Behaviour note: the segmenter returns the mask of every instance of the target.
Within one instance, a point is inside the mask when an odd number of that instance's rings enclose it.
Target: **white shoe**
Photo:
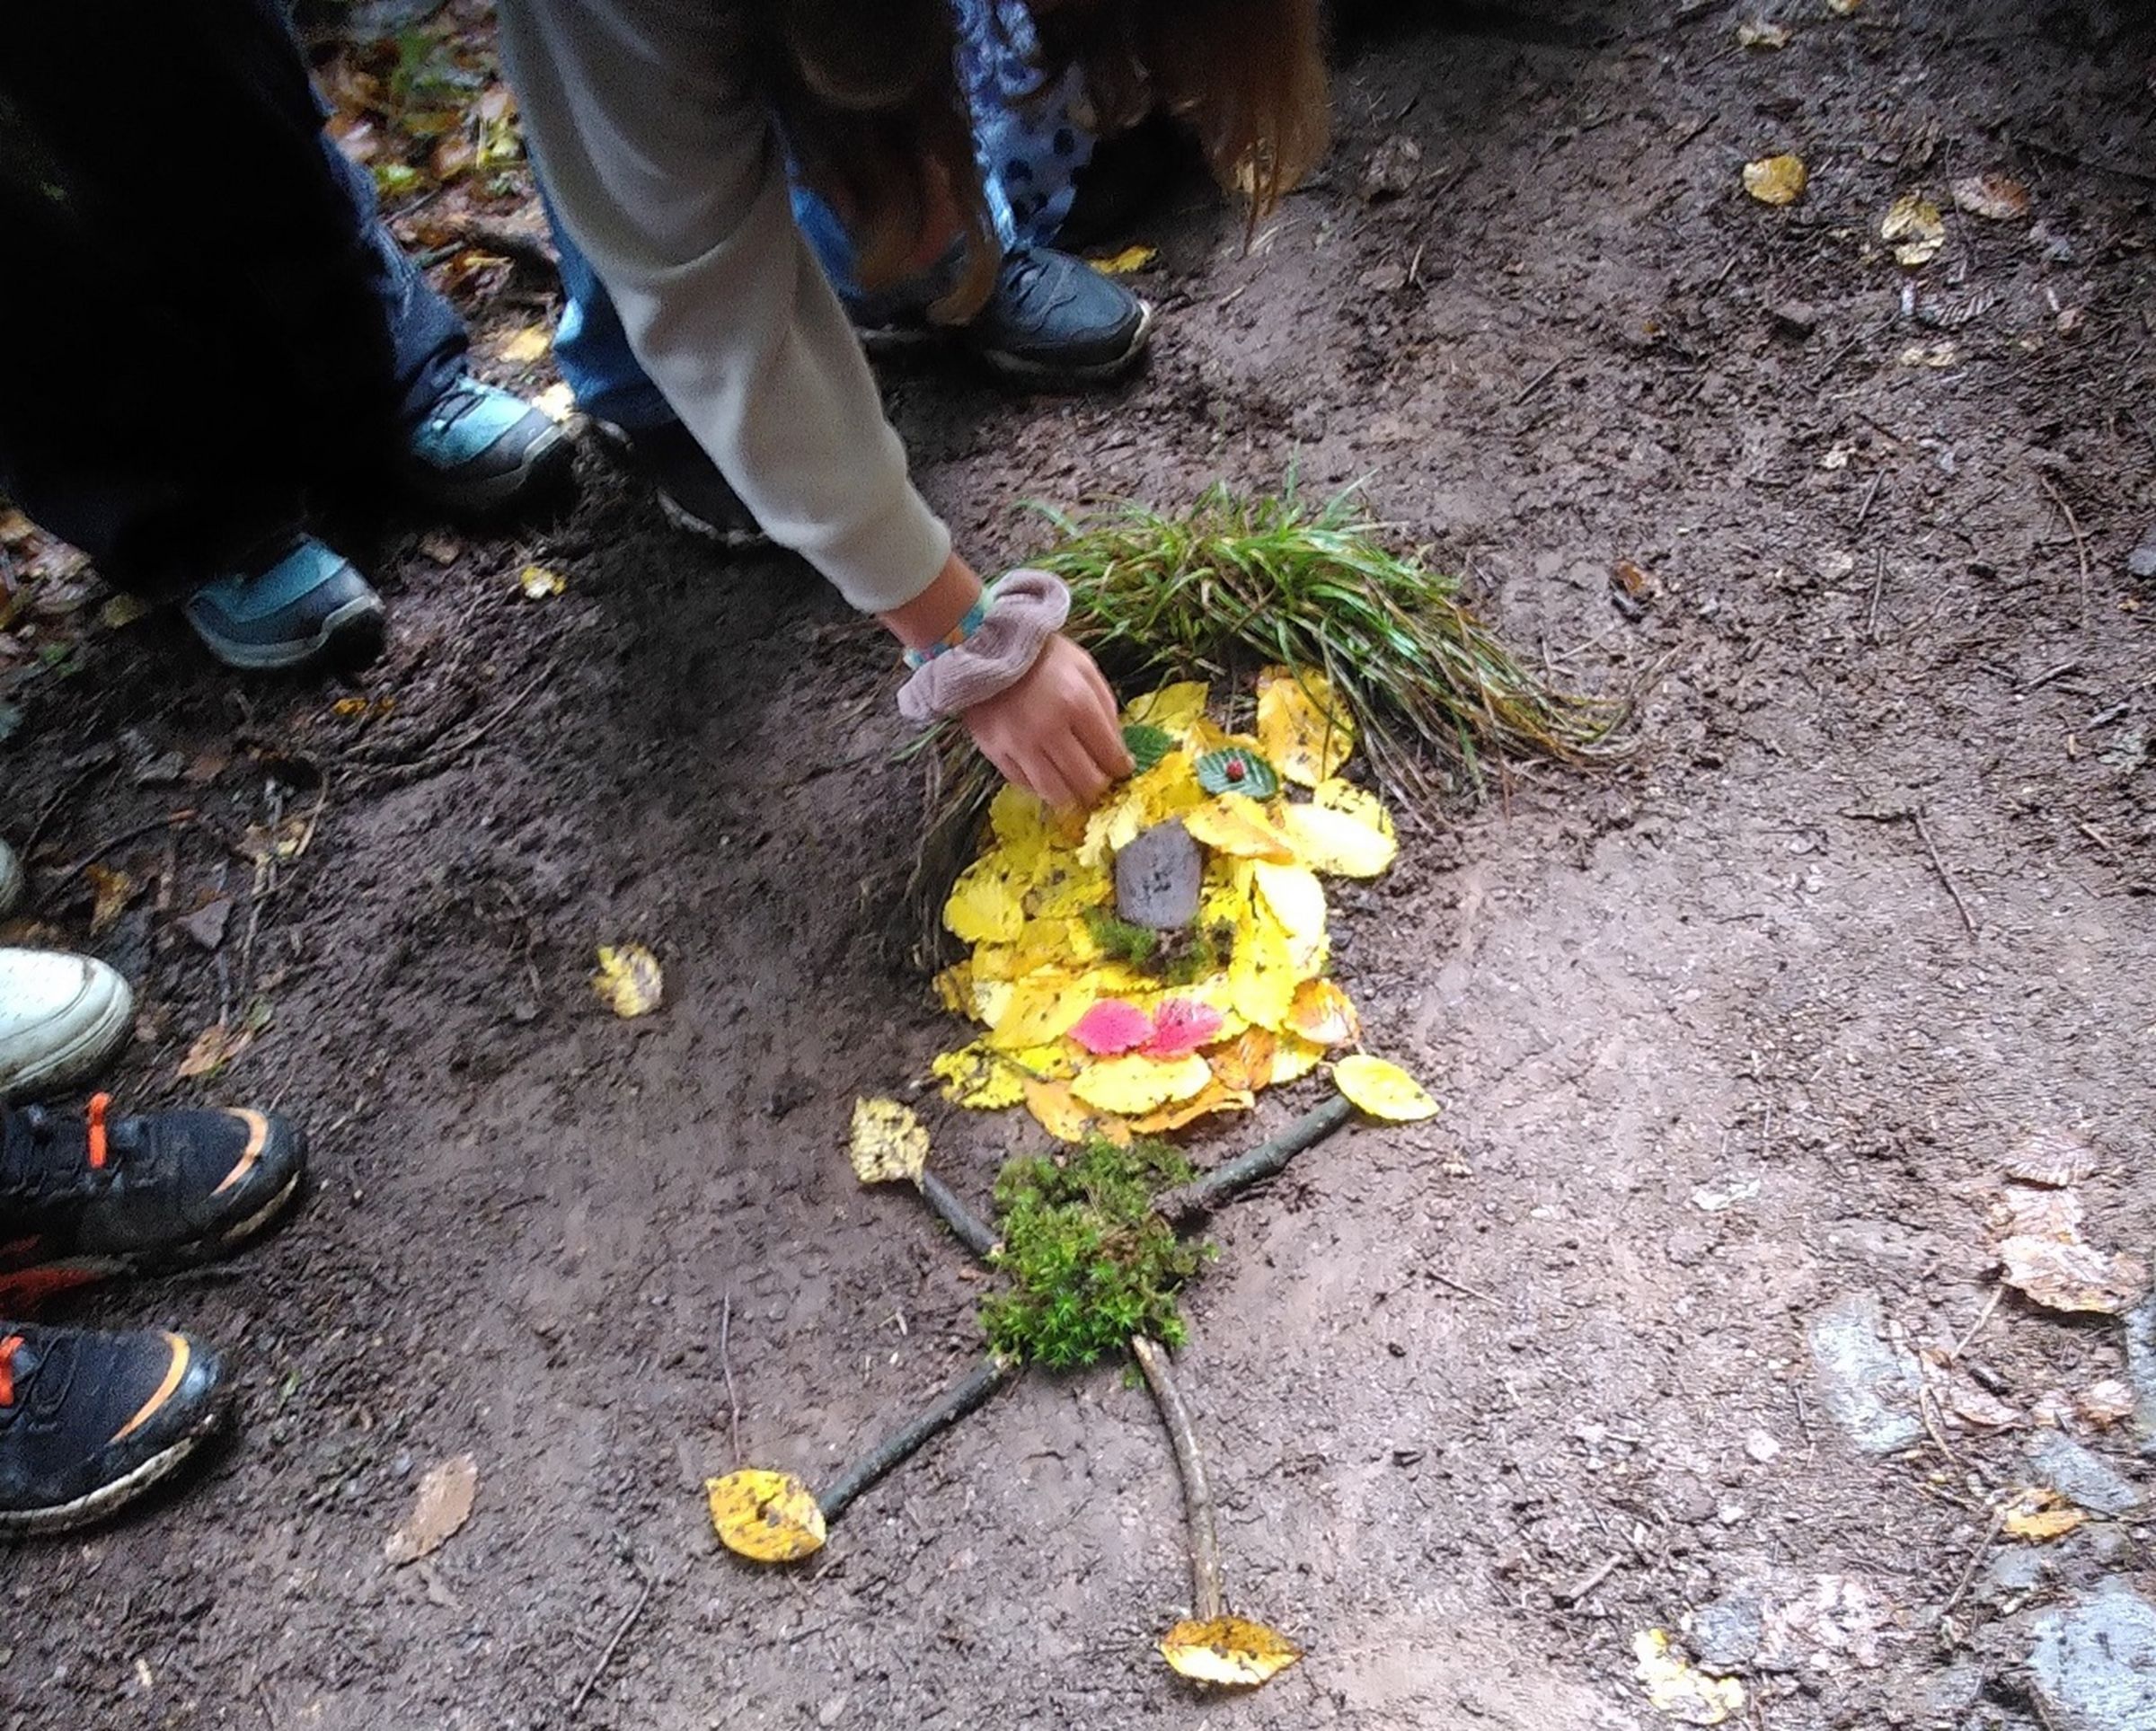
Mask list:
[[[108,967],[90,958],[58,951],[0,949],[0,1102],[62,1089],[85,1079],[102,1066],[128,1039],[133,1015],[133,996],[124,979]]]
[[[19,898],[22,886],[22,873],[16,855],[4,841],[0,841],[0,916],[4,916],[13,909]]]

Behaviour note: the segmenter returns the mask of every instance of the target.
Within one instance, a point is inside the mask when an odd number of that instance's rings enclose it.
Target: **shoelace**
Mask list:
[[[464,377],[450,387],[429,412],[428,419],[433,426],[445,432],[454,428],[459,420],[474,411],[485,398],[476,381]]]
[[[34,1106],[6,1116],[4,1142],[0,1142],[0,1199],[13,1201],[44,1198],[54,1192],[93,1188],[110,1165],[110,1146],[107,1126],[111,1096],[101,1093],[92,1098],[87,1112],[85,1159],[81,1168],[68,1170],[54,1158],[52,1149],[61,1126],[48,1111]]]

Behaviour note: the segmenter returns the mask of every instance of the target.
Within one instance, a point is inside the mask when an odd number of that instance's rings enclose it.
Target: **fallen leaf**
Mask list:
[[[1180,1129],[1201,1117],[1226,1111],[1247,1110],[1255,1105],[1254,1095],[1247,1091],[1227,1088],[1215,1079],[1187,1100],[1174,1102],[1130,1121],[1129,1129],[1136,1134],[1154,1135]]]
[[[1313,803],[1288,805],[1281,808],[1281,826],[1301,862],[1319,873],[1361,878],[1380,876],[1392,863],[1399,850],[1396,837],[1365,822],[1358,814]]]
[[[535,564],[527,564],[522,569],[517,579],[518,587],[526,597],[536,600],[549,599],[564,593],[566,581],[557,573],[550,569]]]
[[[418,543],[419,551],[435,563],[444,567],[452,566],[462,554],[462,546],[457,538],[444,532],[437,531],[422,535]]]
[[[1391,839],[1396,834],[1392,818],[1376,795],[1344,779],[1336,778],[1320,784],[1312,793],[1312,803],[1318,808],[1337,811]]]
[[[2036,1303],[2051,1309],[2077,1312],[2120,1313],[2132,1308],[2145,1293],[2150,1280],[2148,1267],[2131,1255],[2108,1256],[2082,1241],[2047,1237],[2017,1236],[2005,1239],[1997,1247],[2005,1281]]]
[[[2061,1189],[2090,1178],[2097,1169],[2096,1153],[2087,1141],[2072,1132],[2059,1127],[2029,1133],[2008,1155],[2003,1165],[2008,1177],[2020,1183]]]
[[[2080,1241],[2083,1206],[2077,1194],[2070,1189],[2045,1189],[2010,1184],[2002,1188],[1990,1212],[1999,1238],[2027,1237],[2050,1238],[2070,1242]]]
[[[475,1455],[467,1453],[436,1463],[422,1476],[410,1513],[384,1543],[384,1555],[391,1566],[402,1567],[431,1554],[464,1525],[473,1506],[478,1474]]]
[[[497,358],[506,363],[527,364],[538,361],[546,356],[551,347],[551,335],[543,324],[534,324],[517,331],[503,340],[496,351]]]
[[[812,1492],[794,1475],[767,1470],[746,1469],[707,1480],[706,1488],[711,1520],[720,1540],[731,1550],[753,1560],[768,1563],[799,1560],[822,1549],[826,1538],[826,1521]]]
[[[1738,23],[1736,30],[1736,38],[1741,47],[1777,51],[1787,46],[1791,39],[1791,32],[1782,25],[1759,21],[1745,21]]]
[[[1745,1693],[1738,1679],[1707,1676],[1674,1652],[1669,1634],[1659,1628],[1638,1631],[1633,1639],[1637,1677],[1645,1686],[1649,1702],[1657,1710],[1687,1725],[1708,1726],[1719,1725],[1744,1708]]]
[[[1140,1049],[1154,1037],[1153,1019],[1139,1007],[1119,999],[1106,999],[1094,1003],[1069,1030],[1070,1037],[1094,1056],[1112,1056]]]
[[[1912,193],[1896,199],[1880,223],[1880,238],[1890,244],[1897,262],[1906,267],[1918,267],[1933,260],[1944,247],[1946,236],[1943,218],[1934,203],[1919,194]]]
[[[1297,850],[1286,834],[1268,818],[1263,807],[1249,795],[1233,793],[1217,796],[1183,814],[1184,829],[1196,840],[1220,853],[1286,864],[1296,861]]]
[[[1141,773],[1154,767],[1176,745],[1175,737],[1163,729],[1144,723],[1125,725],[1121,729],[1126,747],[1132,756],[1134,773]]]
[[[1013,880],[1009,863],[999,850],[982,856],[967,868],[956,882],[943,910],[943,923],[951,933],[966,943],[1010,942],[1018,937],[1026,919],[1023,897]]]
[[[1105,1060],[1083,1069],[1071,1082],[1071,1091],[1078,1100],[1103,1111],[1127,1117],[1145,1114],[1169,1103],[1194,1097],[1213,1080],[1212,1069],[1204,1058],[1195,1055],[1160,1063],[1136,1054]]]
[[[577,412],[577,404],[573,391],[565,382],[556,382],[538,392],[533,399],[533,405],[557,423],[566,423]]]
[[[1787,206],[1796,201],[1803,193],[1809,177],[1804,162],[1796,155],[1781,154],[1745,163],[1742,176],[1745,190],[1757,201],[1772,206]]]
[[[2036,1542],[2048,1541],[2072,1532],[2087,1520],[2086,1511],[2075,1506],[2055,1490],[2046,1488],[2028,1488],[2018,1494],[2009,1507],[2001,1529],[2007,1536]]]
[[[1286,938],[1288,952],[1294,965],[1307,976],[1323,966],[1328,952],[1327,906],[1323,888],[1309,867],[1255,861],[1252,868],[1252,881],[1260,901]]]
[[[216,1076],[252,1045],[256,1029],[244,1026],[231,1028],[221,1020],[204,1030],[191,1045],[176,1072],[177,1079],[187,1080]]]
[[[1250,747],[1238,744],[1230,744],[1203,750],[1193,761],[1193,773],[1201,789],[1213,795],[1243,794],[1259,799],[1269,799],[1280,790],[1280,774],[1267,758]]]
[[[1927,344],[1912,344],[1904,347],[1897,354],[1897,364],[1904,367],[1945,370],[1958,365],[1960,354],[1957,345],[1951,341],[1940,341]]]
[[[1339,1091],[1366,1115],[1393,1122],[1411,1122],[1432,1117],[1440,1108],[1413,1077],[1397,1064],[1361,1053],[1340,1058],[1334,1065],[1334,1078]]]
[[[1630,598],[1643,600],[1652,597],[1656,587],[1651,575],[1637,562],[1629,559],[1620,559],[1613,565],[1612,584]]]
[[[1948,1391],[1948,1404],[1956,1417],[1971,1425],[1985,1429],[2003,1429],[2017,1426],[2027,1422],[2026,1416],[2021,1410],[1968,1381],[1957,1378]]]
[[[646,946],[634,943],[618,946],[601,946],[597,951],[597,967],[589,978],[595,990],[617,1016],[627,1019],[646,1015],[659,1008],[663,994],[663,976],[658,960]]]
[[[1285,1025],[1303,976],[1294,961],[1292,946],[1283,928],[1268,915],[1247,919],[1240,932],[1230,962],[1227,978],[1229,1002],[1234,1011],[1251,1026],[1277,1031]]]
[[[2084,1421],[2099,1429],[2114,1426],[2131,1416],[2134,1407],[2134,1394],[2130,1387],[2121,1380],[2107,1378],[2093,1384],[2072,1398],[2075,1409]]]
[[[1839,16],[1848,16],[1858,11],[1864,0],[1825,0],[1826,7],[1831,13]]]
[[[1950,191],[1957,208],[1987,221],[2011,221],[2026,216],[2031,208],[2031,198],[2025,186],[2007,175],[1993,172],[1966,177],[1953,181]]]
[[[1224,1088],[1254,1092],[1272,1084],[1277,1036],[1264,1028],[1250,1028],[1206,1055],[1216,1082]]]
[[[1256,1688],[1299,1660],[1303,1653],[1283,1636],[1269,1627],[1233,1616],[1224,1616],[1204,1621],[1186,1621],[1176,1623],[1161,1640],[1160,1651],[1171,1670],[1194,1681],[1222,1686]]]
[[[101,935],[117,923],[129,903],[140,890],[140,884],[127,872],[93,863],[84,868],[84,875],[94,892],[90,930],[93,936]]]
[[[857,1098],[850,1124],[849,1158],[859,1182],[867,1185],[897,1181],[917,1182],[924,1167],[930,1146],[929,1135],[916,1115],[903,1103],[893,1100]]]
[[[1023,1082],[1023,1100],[1035,1120],[1052,1136],[1065,1143],[1082,1144],[1099,1136],[1118,1146],[1127,1145],[1133,1133],[1122,1118],[1089,1108],[1075,1098],[1068,1082],[1026,1078]]]
[[[1303,1039],[1291,1032],[1277,1034],[1272,1063],[1272,1081],[1275,1086],[1298,1080],[1312,1072],[1328,1055],[1325,1048]]]
[[[1112,254],[1090,259],[1088,262],[1097,270],[1110,277],[1131,274],[1150,269],[1159,261],[1158,248],[1140,243],[1127,246]]]
[[[147,616],[150,609],[146,602],[132,593],[119,593],[109,597],[100,608],[98,617],[101,624],[110,630],[120,630]]]
[[[1153,1032],[1143,1047],[1145,1055],[1158,1060],[1182,1059],[1218,1037],[1225,1021],[1222,1011],[1210,1004],[1185,997],[1166,1000],[1155,1007],[1153,1017]]]
[[[1037,971],[1014,983],[1012,994],[993,1023],[985,1043],[996,1051],[1008,1053],[1047,1044],[1062,1038],[1083,1015],[1096,996],[1090,985],[1063,968]]]
[[[1260,674],[1257,684],[1257,737],[1265,757],[1286,779],[1312,789],[1336,776],[1352,754],[1356,735],[1351,718],[1324,675],[1306,671],[1300,676],[1285,667],[1271,667]]]
[[[1210,687],[1202,680],[1175,683],[1127,702],[1120,718],[1127,724],[1151,724],[1180,736],[1204,717]]]
[[[1305,980],[1298,988],[1287,1018],[1287,1027],[1295,1034],[1315,1045],[1326,1047],[1354,1043],[1360,1038],[1359,1019],[1351,1001],[1341,988],[1328,979]]]
[[[932,1061],[932,1073],[941,1081],[943,1098],[954,1104],[976,1110],[1000,1110],[1016,1104],[1024,1097],[1026,1077],[1021,1068],[978,1042],[954,1052],[941,1055]]]

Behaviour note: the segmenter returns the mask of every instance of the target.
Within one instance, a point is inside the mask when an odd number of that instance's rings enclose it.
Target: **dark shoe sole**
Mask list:
[[[310,640],[265,644],[237,642],[223,639],[188,614],[189,622],[214,657],[225,666],[244,671],[283,671],[330,661],[361,667],[379,657],[386,642],[386,608],[379,596],[371,595],[355,599],[328,616]]]
[[[409,490],[434,508],[464,518],[482,518],[504,512],[567,480],[574,460],[574,447],[566,428],[556,423],[526,447],[516,467],[499,473],[459,482],[440,482],[420,468],[408,471],[406,480]]]

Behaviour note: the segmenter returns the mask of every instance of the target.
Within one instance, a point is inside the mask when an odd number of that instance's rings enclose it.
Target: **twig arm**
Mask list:
[[[1162,1193],[1154,1201],[1154,1210],[1175,1225],[1203,1216],[1243,1189],[1282,1170],[1294,1157],[1337,1131],[1353,1114],[1355,1108],[1345,1097],[1336,1096],[1294,1122],[1277,1135],[1248,1153],[1226,1161],[1188,1183]]]
[[[867,1455],[849,1467],[818,1497],[818,1505],[826,1522],[835,1522],[851,1503],[941,1432],[980,1407],[997,1391],[1018,1375],[1019,1366],[990,1358],[908,1424],[877,1444]]]
[[[1130,1344],[1168,1431],[1184,1489],[1193,1589],[1193,1610],[1196,1620],[1207,1622],[1224,1614],[1225,1603],[1214,1503],[1188,1412],[1171,1375],[1166,1351],[1148,1337],[1133,1336]]]
[[[945,1181],[932,1170],[923,1169],[917,1181],[923,1198],[954,1234],[975,1256],[986,1262],[999,1246],[1001,1241],[991,1226],[980,1219]]]

